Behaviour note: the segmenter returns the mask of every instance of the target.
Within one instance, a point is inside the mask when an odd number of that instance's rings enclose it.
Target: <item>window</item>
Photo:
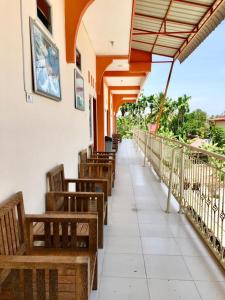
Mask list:
[[[77,48],[76,50],[76,64],[77,68],[81,71],[81,54]]]
[[[51,11],[51,7],[47,1],[45,0],[37,0],[37,15],[38,17],[42,22],[47,29],[52,33],[52,26]]]

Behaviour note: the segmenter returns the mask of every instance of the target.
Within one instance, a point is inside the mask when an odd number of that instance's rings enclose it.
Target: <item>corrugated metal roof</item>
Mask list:
[[[217,26],[225,17],[225,0],[136,0],[135,12],[134,17],[132,36],[132,41],[131,45],[133,49],[138,49],[157,54],[170,57],[184,61],[198,46]]]

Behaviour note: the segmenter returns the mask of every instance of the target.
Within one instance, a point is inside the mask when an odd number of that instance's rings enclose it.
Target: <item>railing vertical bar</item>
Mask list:
[[[173,177],[173,173],[175,158],[175,149],[177,148],[174,148],[172,152],[172,157],[171,170],[170,174],[169,187],[168,194],[167,203],[166,212],[169,213],[170,204],[171,200],[172,193]]]

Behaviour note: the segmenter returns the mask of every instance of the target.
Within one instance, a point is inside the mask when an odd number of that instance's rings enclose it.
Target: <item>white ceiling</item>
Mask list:
[[[138,90],[112,90],[112,94],[139,94],[140,91]]]
[[[97,55],[128,55],[129,51],[130,31],[131,26],[132,6],[132,0],[95,0],[91,6],[88,9],[83,18],[83,21]],[[115,44],[112,47],[111,41]]]
[[[128,59],[114,59],[112,63],[112,64],[107,67],[106,71],[129,71],[129,64]]]
[[[109,86],[141,86],[144,79],[144,77],[105,77],[106,82],[108,85]]]

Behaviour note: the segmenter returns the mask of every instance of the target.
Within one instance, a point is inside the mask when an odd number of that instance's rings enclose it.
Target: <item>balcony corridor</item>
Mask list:
[[[100,252],[99,267],[100,276],[98,294],[93,293],[92,299],[103,300],[209,300],[225,300],[225,277],[194,230],[184,216],[177,213],[178,208],[175,201],[171,206],[171,214],[164,213],[166,202],[166,193],[158,180],[148,167],[143,167],[143,157],[134,147],[132,141],[126,140],[120,144],[117,159],[117,177],[113,194],[110,200],[109,213],[109,225],[105,227],[105,249]]]

